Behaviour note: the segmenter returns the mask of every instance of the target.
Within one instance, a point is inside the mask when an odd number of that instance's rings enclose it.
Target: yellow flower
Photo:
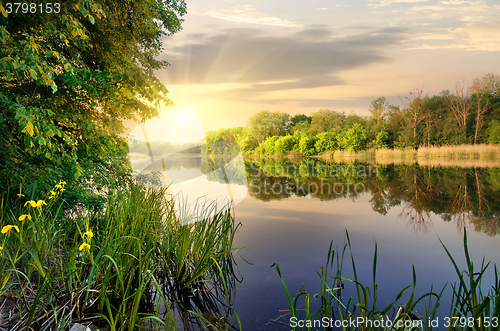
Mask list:
[[[42,205],[47,205],[45,201],[43,200],[38,200],[36,204],[37,209],[38,208],[41,208]]]
[[[26,217],[30,220],[32,219],[30,215],[28,214],[24,214],[19,217],[19,221],[24,221]]]
[[[8,232],[13,228],[18,232],[19,232],[19,228],[18,227],[14,225],[15,226],[11,225],[7,225],[2,228],[1,233],[4,234]]]
[[[63,187],[59,184],[57,184],[53,187],[55,188],[59,188],[59,189]]]
[[[56,191],[55,193],[52,189],[49,193],[52,195],[56,195]]]
[[[24,205],[25,208],[27,204],[32,205],[30,206],[34,208],[37,207],[37,203],[33,200],[29,200],[31,201],[27,201]]]
[[[3,248],[4,247],[0,246],[0,255],[2,252]]]
[[[88,250],[90,249],[90,245],[89,245],[86,243],[82,243],[79,248],[79,251],[81,251],[85,249]]]
[[[93,236],[93,234],[91,230],[86,231],[83,235],[83,237],[87,236],[90,240]]]
[[[18,196],[18,198],[24,197],[25,195],[20,193],[16,195]]]

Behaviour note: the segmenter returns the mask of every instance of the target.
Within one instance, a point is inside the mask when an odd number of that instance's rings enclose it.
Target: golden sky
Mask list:
[[[400,104],[399,97],[403,97],[412,86],[425,86],[431,96],[446,89],[453,90],[456,81],[465,79],[466,83],[489,72],[500,75],[500,0],[448,0],[444,1],[424,0],[311,0],[307,1],[287,0],[246,1],[236,0],[187,0],[188,10],[181,32],[165,38],[162,58],[172,65],[156,73],[158,78],[166,85],[176,106],[195,104],[204,130],[244,125],[249,116],[263,110],[310,114],[320,109],[329,109],[367,115],[371,100],[384,96],[393,104]]]

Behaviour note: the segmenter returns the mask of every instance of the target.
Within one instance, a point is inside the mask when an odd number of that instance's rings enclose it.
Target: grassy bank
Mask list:
[[[413,269],[413,282],[397,294],[394,301],[381,304],[377,303],[377,243],[373,260],[373,283],[367,286],[359,281],[348,233],[347,242],[340,252],[335,252],[330,244],[326,266],[318,273],[321,289],[321,293],[312,295],[305,290],[304,285],[292,298],[289,292],[278,265],[274,265],[282,281],[289,304],[289,321],[292,330],[331,330],[333,326],[347,330],[402,330],[431,330],[446,326],[447,319],[440,319],[440,325],[433,325],[445,288],[436,292],[431,288],[429,292],[417,297],[415,292],[417,280],[415,269]],[[490,264],[483,262],[477,270],[469,255],[466,232],[464,232],[464,250],[466,262],[466,270],[460,270],[455,260],[443,244],[445,250],[456,272],[457,282],[451,284],[452,296],[449,309],[447,330],[454,330],[458,331],[471,330],[491,331],[500,329],[500,272],[494,266],[495,284],[485,293],[481,281]],[[350,280],[344,276],[343,268],[345,255],[351,262],[353,276]],[[426,306],[422,315],[416,316],[415,311],[418,304]],[[404,294],[408,298],[403,306],[396,306]],[[356,295],[347,297],[345,291]],[[326,317],[327,326],[322,324]],[[333,270],[334,276],[328,275]],[[331,325],[332,321],[337,324]]]
[[[3,197],[0,218],[1,235],[0,278],[1,324],[11,330],[31,329],[42,330],[66,330],[75,322],[105,326],[113,330],[135,330],[149,328],[175,329],[176,323],[171,307],[175,304],[180,308],[193,310],[193,319],[204,320],[196,314],[196,305],[190,305],[190,299],[173,303],[183,297],[197,299],[193,292],[209,292],[229,281],[230,276],[219,271],[231,269],[232,246],[237,227],[230,211],[222,212],[204,221],[183,225],[176,216],[173,201],[166,198],[165,189],[148,189],[138,186],[133,186],[114,192],[110,195],[104,210],[97,212],[79,212],[75,206],[72,213],[61,211],[65,183],[60,182],[47,194],[20,192],[15,203],[6,205],[7,197]],[[217,314],[211,323],[226,325],[231,313],[230,302],[225,302],[226,313]],[[217,208],[213,204],[205,208]]]

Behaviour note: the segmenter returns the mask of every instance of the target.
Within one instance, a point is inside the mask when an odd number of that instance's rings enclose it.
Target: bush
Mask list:
[[[366,139],[366,130],[359,123],[355,123],[348,131],[343,134],[339,140],[339,144],[342,149],[353,151],[359,151],[365,147]]]
[[[279,153],[281,155],[286,155],[288,151],[289,152],[292,151],[294,147],[297,143],[297,138],[294,136],[289,135],[281,137],[275,142],[275,151]]]
[[[317,139],[316,137],[312,137],[304,136],[300,141],[299,146],[300,152],[305,156],[309,156],[316,155],[317,153],[315,147],[316,141],[317,143]]]
[[[493,144],[500,144],[500,124],[497,120],[491,122],[491,124],[486,131],[487,141],[488,143]]]
[[[322,132],[324,133],[320,133],[316,136],[317,140],[315,146],[317,153],[320,154],[330,150],[331,151],[338,149],[338,143],[336,139],[336,136],[329,132]]]

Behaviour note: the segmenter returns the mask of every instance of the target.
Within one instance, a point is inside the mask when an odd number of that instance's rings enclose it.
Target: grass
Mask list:
[[[377,246],[376,242],[372,268],[373,272],[372,276],[373,282],[370,286],[362,284],[359,280],[353,255],[349,235],[346,230],[347,242],[342,251],[336,254],[331,245],[328,253],[326,267],[317,273],[321,282],[321,290],[320,294],[311,295],[302,287],[292,298],[277,264],[273,265],[276,269],[282,281],[289,305],[290,326],[292,330],[330,330],[331,323],[326,325],[321,324],[324,318],[328,321],[335,321],[335,326],[340,327],[344,330],[356,330],[360,329],[365,331],[376,330],[432,330],[435,325],[430,321],[435,321],[437,311],[446,286],[438,293],[432,290],[417,298],[415,292],[417,279],[415,269],[413,269],[413,280],[412,284],[401,290],[393,301],[381,307],[377,304],[377,285],[376,281],[377,265]],[[470,258],[467,242],[467,234],[464,230],[464,250],[467,268],[464,272],[460,270],[455,260],[444,245],[443,245],[456,271],[459,281],[451,286],[453,291],[449,314],[447,330],[463,331],[470,330],[492,331],[500,329],[500,273],[494,266],[495,284],[487,293],[483,293],[481,281],[490,263],[482,263],[479,270],[475,270],[474,265]],[[349,249],[353,275],[352,279],[343,277],[343,267],[347,249]],[[420,302],[426,303],[425,316],[418,317],[413,313]],[[405,305],[396,308],[396,304],[411,287],[411,293]],[[356,294],[347,299],[341,294],[350,286],[349,290]],[[335,265],[336,269],[335,276],[329,276],[328,272]],[[447,319],[441,320],[439,326],[446,326]],[[304,307],[304,311],[299,317],[299,306]],[[315,306],[314,303],[319,297],[320,301]],[[352,325],[350,321],[361,321]],[[301,324],[293,321],[302,320]]]
[[[10,303],[10,318],[1,322],[11,330],[31,329],[42,330],[67,330],[73,322],[107,325],[112,330],[137,330],[150,328],[176,329],[176,321],[171,308],[175,305],[180,309],[196,309],[171,301],[193,292],[210,292],[217,286],[224,285],[227,277],[219,273],[220,268],[231,269],[233,240],[238,227],[230,210],[218,213],[206,220],[184,224],[179,219],[175,211],[173,201],[166,198],[166,189],[147,189],[136,185],[116,191],[109,197],[105,209],[97,213],[81,212],[75,217],[63,214],[61,200],[65,185],[61,182],[42,200],[36,200],[34,191],[29,199],[20,195],[14,204],[7,205],[8,197],[3,197],[0,214],[0,225],[3,230],[0,236],[1,248],[0,265],[0,305]],[[233,314],[230,301],[221,304],[228,312],[220,320],[224,328]],[[218,207],[212,205],[206,205],[207,209]],[[165,284],[169,284],[167,296]]]

